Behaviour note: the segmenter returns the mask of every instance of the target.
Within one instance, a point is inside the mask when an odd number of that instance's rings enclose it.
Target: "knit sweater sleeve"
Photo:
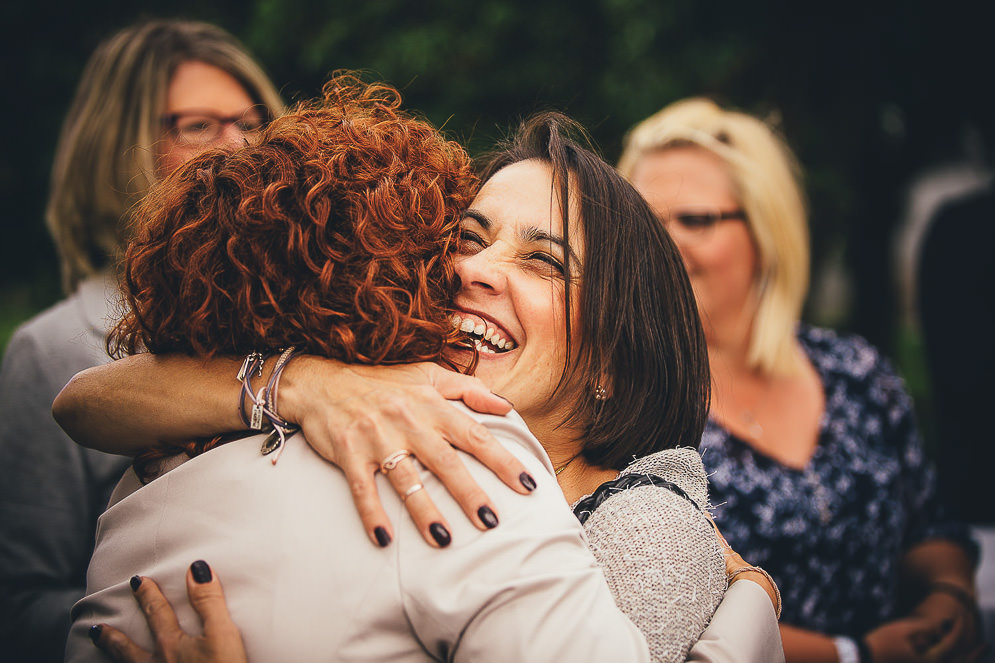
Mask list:
[[[700,507],[689,499],[663,487],[648,485],[619,491],[599,505],[584,524],[592,550],[603,569],[617,604],[647,638],[653,661],[683,661],[711,619],[726,589],[725,567],[716,536]],[[693,497],[696,491],[687,490]]]

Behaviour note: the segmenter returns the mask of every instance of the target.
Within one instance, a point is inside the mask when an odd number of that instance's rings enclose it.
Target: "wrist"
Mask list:
[[[973,588],[964,587],[961,583],[947,581],[935,581],[929,585],[927,596],[935,594],[944,594],[954,599],[975,621],[976,626],[982,624],[980,609]]]
[[[242,385],[239,394],[237,411],[243,425],[253,430],[270,430],[272,426],[289,429],[294,422],[289,421],[287,417],[278,413],[277,405],[279,394],[288,391],[281,387],[282,378],[292,360],[299,356],[293,345],[274,352],[250,352],[240,366],[236,378]]]
[[[324,361],[312,355],[297,355],[284,369],[280,380],[279,409],[281,417],[288,422],[300,426],[302,413],[306,408],[303,401],[309,392],[305,385],[307,381],[307,376],[315,361]]]
[[[845,636],[835,636],[832,638],[837,654],[837,659],[839,663],[873,663],[873,658],[869,648],[865,640],[861,639],[856,639]]]
[[[748,565],[733,570],[727,573],[727,582],[730,585],[738,579],[745,579],[750,580],[759,585],[765,590],[771,600],[775,613],[776,619],[780,619],[782,606],[780,593],[776,583],[767,571],[757,566]]]

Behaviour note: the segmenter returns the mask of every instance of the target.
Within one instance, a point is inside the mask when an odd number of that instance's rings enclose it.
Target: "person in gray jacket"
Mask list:
[[[67,298],[21,325],[7,345],[0,373],[0,527],[0,638],[5,642],[5,660],[57,661],[62,659],[71,605],[83,595],[86,566],[92,549],[95,524],[127,463],[120,458],[76,446],[51,419],[51,400],[76,372],[109,361],[104,338],[120,309],[113,263],[127,237],[121,218],[152,183],[187,158],[208,146],[243,141],[265,120],[282,112],[281,98],[263,71],[230,34],[210,24],[164,19],[130,26],[103,41],[87,62],[56,147],[46,219],[59,254]]]

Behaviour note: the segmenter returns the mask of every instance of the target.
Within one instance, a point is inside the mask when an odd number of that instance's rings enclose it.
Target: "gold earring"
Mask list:
[[[603,386],[599,384],[594,389],[594,396],[595,400],[600,401],[607,400],[608,396],[607,389]]]

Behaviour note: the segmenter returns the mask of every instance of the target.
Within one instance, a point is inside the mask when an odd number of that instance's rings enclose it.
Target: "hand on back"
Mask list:
[[[386,546],[392,537],[392,527],[380,500],[374,478],[385,460],[402,451],[410,452],[385,474],[404,499],[407,509],[430,545],[447,546],[449,527],[427,492],[417,489],[419,482],[412,456],[441,479],[472,522],[482,530],[496,525],[496,509],[467,471],[454,448],[470,453],[497,474],[511,489],[526,495],[535,485],[522,464],[498,443],[486,427],[452,406],[449,400],[461,400],[477,412],[501,415],[509,413],[512,405],[486,388],[480,380],[428,363],[392,366],[349,365],[316,357],[300,356],[287,368],[280,386],[280,414],[299,425],[315,451],[344,471],[365,528],[373,542]]]

